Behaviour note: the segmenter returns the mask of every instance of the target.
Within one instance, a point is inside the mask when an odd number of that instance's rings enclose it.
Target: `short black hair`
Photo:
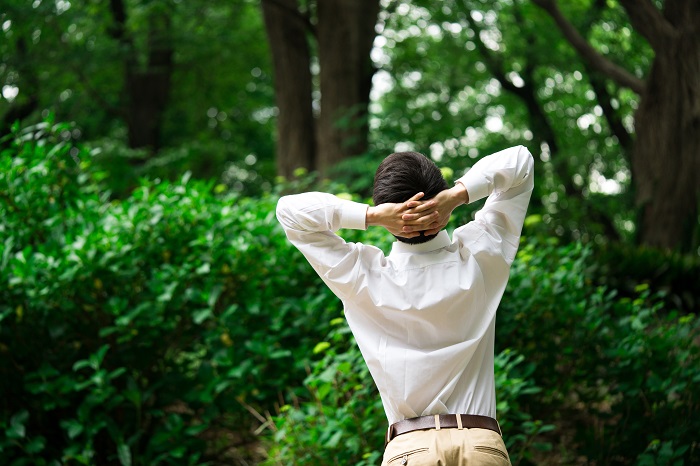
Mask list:
[[[424,192],[423,200],[430,199],[448,187],[442,173],[435,163],[419,152],[397,152],[386,157],[377,168],[374,179],[373,200],[375,205],[386,203],[403,203],[419,192]],[[437,235],[426,236],[422,231],[420,236],[409,238],[396,236],[397,240],[411,244],[424,243]]]

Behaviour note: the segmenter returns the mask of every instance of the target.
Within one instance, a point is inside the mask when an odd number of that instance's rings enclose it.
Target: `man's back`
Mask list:
[[[390,423],[421,416],[452,413],[473,414],[495,418],[496,412],[493,366],[496,311],[508,281],[509,269],[517,251],[524,218],[533,187],[533,160],[528,150],[519,145],[480,160],[459,182],[465,186],[470,202],[489,196],[474,220],[454,231],[452,240],[444,229],[435,237],[421,244],[394,243],[388,257],[376,247],[359,243],[347,243],[333,233],[340,228],[366,228],[367,206],[320,193],[307,193],[283,198],[278,205],[278,217],[290,239],[307,258],[323,280],[343,302],[347,320],[378,388]]]
[[[493,347],[495,312],[508,276],[508,266],[501,256],[486,253],[481,245],[452,243],[444,230],[437,238],[426,244],[405,246],[397,242],[391,254],[385,259],[380,251],[362,251],[362,270],[354,281],[357,285],[354,296],[343,299],[346,317],[382,397],[386,413],[390,424],[402,419],[431,414],[454,413],[470,413],[495,417],[495,395],[493,383]],[[482,272],[485,267],[489,270],[489,287]]]

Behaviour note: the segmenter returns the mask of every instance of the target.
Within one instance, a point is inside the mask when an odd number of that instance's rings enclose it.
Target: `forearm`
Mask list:
[[[469,193],[465,185],[458,181],[453,187],[447,190],[449,198],[450,205],[454,205],[451,210],[464,204],[468,204],[470,201]]]
[[[278,219],[286,231],[312,232],[331,231],[336,231],[341,228],[358,229],[365,229],[365,213],[368,205],[342,199],[330,194],[317,192],[309,192],[295,195],[284,196],[278,202],[276,214]]]

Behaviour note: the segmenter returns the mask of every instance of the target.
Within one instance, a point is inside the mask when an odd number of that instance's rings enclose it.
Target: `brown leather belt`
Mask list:
[[[418,430],[450,428],[460,428],[460,424],[458,420],[459,415],[462,428],[479,428],[492,430],[502,435],[499,424],[496,419],[486,416],[461,414],[457,415],[453,414],[443,414],[441,415],[432,415],[406,419],[393,424],[388,428],[386,436],[386,443],[388,443],[394,438],[399,435]]]

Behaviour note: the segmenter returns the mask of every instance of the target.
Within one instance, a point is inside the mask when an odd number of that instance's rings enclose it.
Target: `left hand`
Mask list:
[[[376,225],[382,226],[394,235],[406,238],[412,238],[420,235],[422,230],[437,226],[437,222],[439,218],[439,212],[433,208],[438,204],[432,200],[420,202],[425,193],[419,192],[404,203],[385,203],[374,207],[370,206],[367,212],[367,226]],[[411,218],[405,218],[405,214],[412,213]]]
[[[417,200],[409,203],[413,206],[407,210],[402,217],[407,223],[402,229],[402,236],[422,230],[427,237],[436,234],[447,226],[452,212],[457,207],[462,204],[469,202],[469,197],[465,187],[460,183],[456,183],[454,187],[442,191],[430,200],[421,202]],[[415,220],[420,223],[418,225],[412,224]]]

